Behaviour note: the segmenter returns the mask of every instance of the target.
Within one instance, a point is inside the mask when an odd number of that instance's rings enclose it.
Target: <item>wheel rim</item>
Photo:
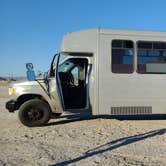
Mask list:
[[[44,114],[43,115],[43,111],[40,109],[35,107],[31,107],[31,108],[25,110],[24,117],[26,121],[30,122],[34,122],[38,121],[42,119]]]

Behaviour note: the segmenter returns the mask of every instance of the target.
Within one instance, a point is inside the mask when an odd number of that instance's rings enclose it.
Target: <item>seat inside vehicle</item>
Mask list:
[[[76,109],[85,108],[86,106],[87,91],[86,84],[87,68],[88,64],[88,60],[85,58],[73,58],[69,59],[62,64],[60,66],[58,70],[60,80],[62,91],[65,108],[66,109]]]

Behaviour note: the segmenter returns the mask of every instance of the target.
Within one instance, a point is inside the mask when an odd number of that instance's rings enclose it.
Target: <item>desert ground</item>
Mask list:
[[[65,114],[57,119],[51,119],[47,126],[29,128],[22,125],[19,121],[17,115],[18,110],[14,113],[9,113],[5,108],[5,103],[9,98],[7,91],[8,86],[0,86],[0,165],[23,166],[43,166],[52,165],[59,166],[68,165],[99,166],[136,165],[162,166],[166,165],[166,120],[162,119],[148,120],[150,119],[138,120],[139,119],[131,120],[116,120],[118,119],[100,117],[96,118],[91,118],[84,115],[70,114]]]

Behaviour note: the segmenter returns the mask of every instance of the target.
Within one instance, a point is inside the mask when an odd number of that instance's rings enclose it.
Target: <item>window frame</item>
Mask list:
[[[135,42],[136,52],[137,61],[136,66],[136,70],[137,74],[166,74],[166,72],[148,72],[142,73],[138,71],[139,60],[138,51],[140,50],[149,51],[147,52],[152,51],[161,51],[166,52],[166,49],[158,49],[154,48],[154,43],[166,43],[166,41],[159,41],[145,40],[138,40]],[[149,42],[150,43],[151,41],[152,45],[152,48],[138,48],[138,43],[140,42]],[[158,56],[151,56],[147,55],[149,56],[139,56],[142,57],[150,57],[154,58],[155,57],[160,57]],[[166,57],[166,56],[162,56],[165,57]],[[149,54],[148,52],[147,54]]]
[[[133,74],[135,71],[135,41],[130,39],[119,39],[115,38],[117,39],[112,39],[111,42],[111,72],[114,74]],[[113,55],[112,52],[113,54],[113,49],[118,49],[116,50],[120,49],[123,50],[121,49],[126,50],[132,50],[133,51],[132,60],[132,65],[131,63],[132,67],[132,70],[133,71],[124,73],[120,72],[114,72],[112,68],[113,63],[112,59]],[[122,47],[113,47],[112,45],[113,41],[117,41],[115,40],[123,41],[127,41],[132,42],[133,46],[132,48],[126,48],[128,47],[125,48],[123,43],[122,42]]]

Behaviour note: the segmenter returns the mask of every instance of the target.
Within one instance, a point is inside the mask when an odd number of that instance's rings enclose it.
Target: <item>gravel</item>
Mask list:
[[[105,118],[86,118],[82,115],[74,114],[66,114],[57,119],[51,119],[47,126],[29,128],[24,126],[18,121],[17,112],[13,113],[8,113],[4,106],[6,101],[8,100],[7,87],[0,87],[0,165],[18,166],[27,165],[37,165],[41,166],[52,165],[58,166],[65,165],[83,165],[92,166],[109,165],[113,166],[122,165],[137,165],[164,166],[166,162],[166,120],[121,120]]]

